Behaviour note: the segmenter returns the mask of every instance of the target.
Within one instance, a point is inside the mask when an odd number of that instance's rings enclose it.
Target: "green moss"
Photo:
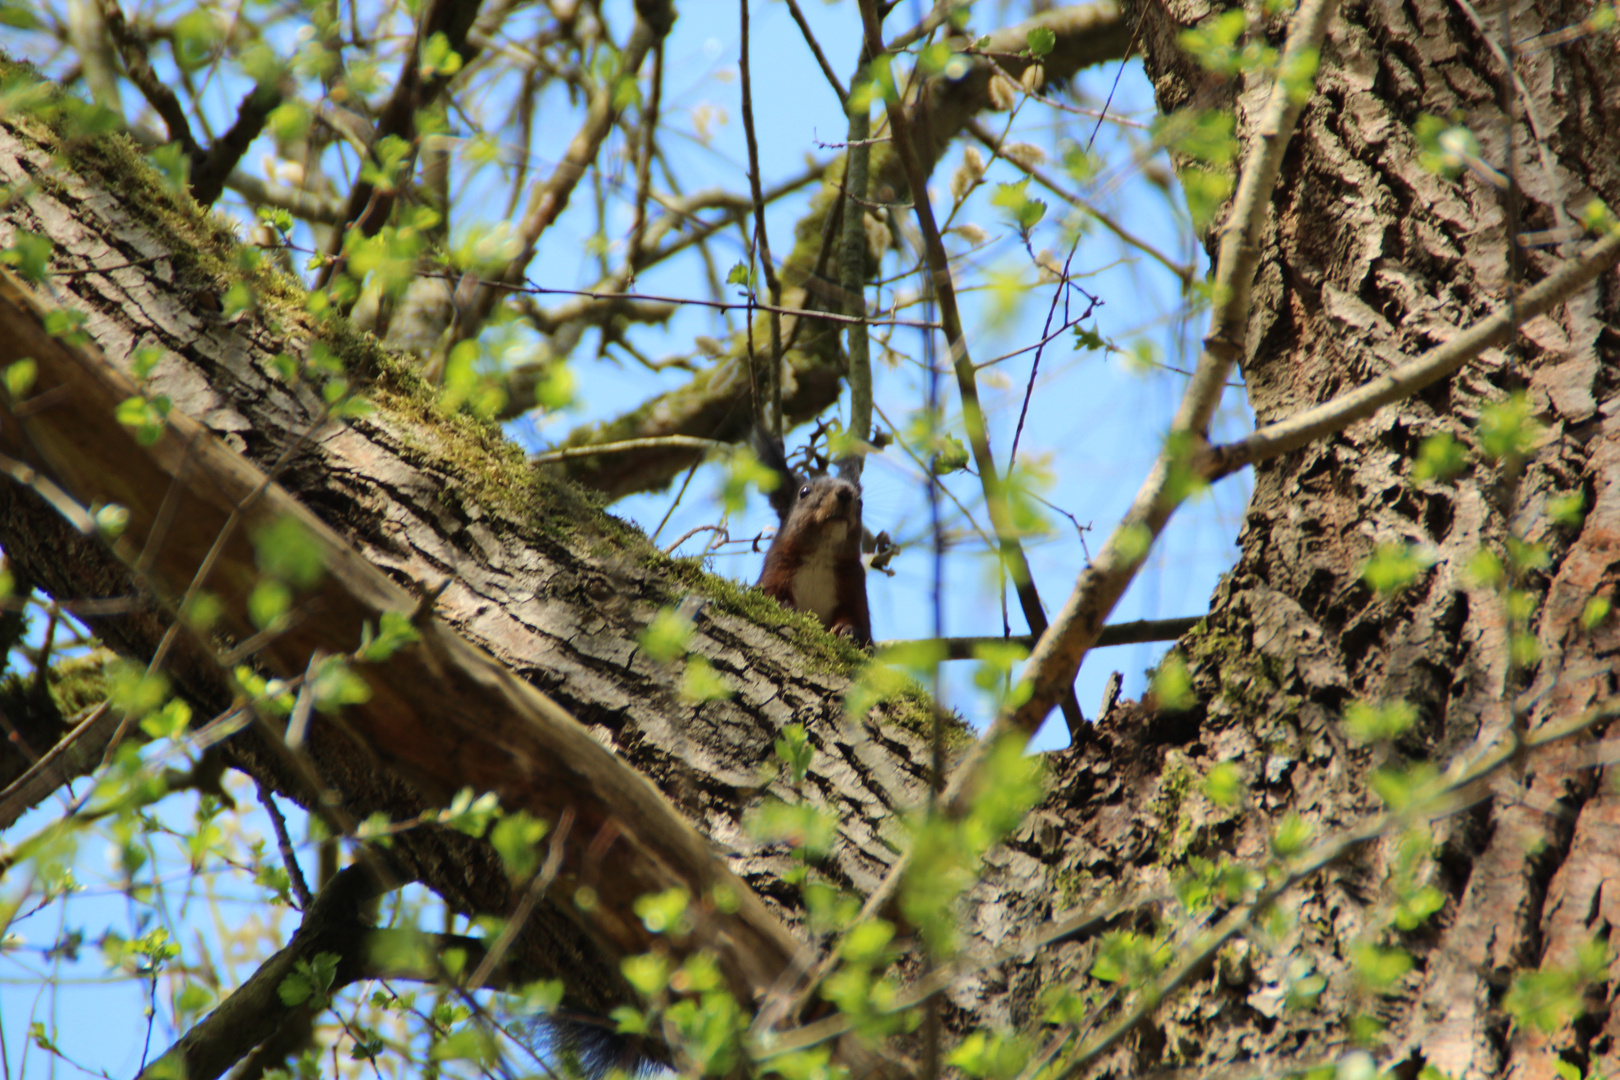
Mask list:
[[[1100,882],[1097,876],[1065,862],[1055,873],[1053,883],[1058,893],[1059,903],[1055,905],[1058,910],[1071,910],[1093,902],[1113,888],[1113,883],[1106,880]]]
[[[564,478],[558,470],[533,468],[522,448],[507,439],[497,424],[442,407],[439,396],[411,364],[341,317],[316,317],[307,310],[308,295],[301,283],[264,262],[243,270],[240,241],[226,222],[167,184],[137,145],[121,134],[77,136],[73,118],[84,106],[51,86],[48,107],[35,116],[8,115],[3,122],[42,147],[73,158],[73,171],[117,194],[122,210],[163,238],[179,279],[193,287],[223,290],[239,279],[252,286],[259,306],[256,315],[278,334],[316,338],[332,351],[363,392],[385,413],[406,421],[389,429],[425,466],[455,475],[443,497],[478,504],[493,513],[492,527],[515,522],[572,549],[603,557],[627,555],[668,583],[667,602],[685,591],[695,591],[723,610],[763,626],[785,629],[804,659],[817,669],[854,678],[871,658],[846,639],[828,633],[813,616],[786,610],[760,592],[705,572],[697,561],[671,559],[656,548],[640,529],[605,512],[601,496]],[[817,197],[815,210],[804,219],[788,261],[798,278],[807,273],[819,253],[825,214],[835,204],[836,176]],[[894,721],[923,734],[931,730],[932,706],[919,686],[885,705]],[[806,333],[788,358],[802,370],[836,360],[838,334]],[[632,431],[642,411],[667,407],[667,399],[656,399],[596,435],[610,442],[618,431]],[[29,79],[50,85],[33,68],[0,57],[0,81]],[[709,394],[708,382],[727,368],[721,364],[695,378],[688,391],[700,397]],[[971,733],[958,722],[948,728],[953,747],[971,742]]]
[[[1171,750],[1166,756],[1165,767],[1160,777],[1159,791],[1148,803],[1148,810],[1160,819],[1160,827],[1155,842],[1155,860],[1164,865],[1173,865],[1182,861],[1189,853],[1196,831],[1183,813],[1188,795],[1193,792],[1201,778],[1183,754]]]
[[[1210,627],[1207,622],[1201,622],[1180,642],[1195,678],[1195,687],[1209,712],[1223,712],[1257,722],[1267,722],[1293,715],[1301,699],[1282,691],[1278,661],[1251,648],[1235,634]]]
[[[51,665],[48,680],[49,690],[62,716],[69,719],[86,708],[102,703],[106,696],[104,670],[110,654],[104,650],[97,649],[88,654],[59,661]]]

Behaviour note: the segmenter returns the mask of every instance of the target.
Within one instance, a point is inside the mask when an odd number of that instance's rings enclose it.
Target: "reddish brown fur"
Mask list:
[[[770,498],[780,517],[779,531],[768,549],[758,587],[787,607],[814,612],[830,631],[850,637],[863,646],[872,642],[864,569],[861,559],[861,502],[859,486],[844,478],[822,475],[804,479],[788,469],[781,448],[762,438],[755,441],[762,460],[777,472],[781,482]]]

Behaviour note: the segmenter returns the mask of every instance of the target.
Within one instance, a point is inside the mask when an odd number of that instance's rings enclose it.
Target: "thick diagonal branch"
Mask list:
[[[355,667],[370,687],[370,700],[344,710],[344,729],[365,745],[377,764],[407,778],[429,803],[441,805],[466,784],[499,794],[503,804],[551,821],[571,810],[583,835],[613,835],[615,873],[600,876],[576,847],[565,861],[561,877],[569,893],[588,880],[598,898],[588,922],[596,939],[624,955],[648,950],[653,939],[632,909],[639,896],[679,886],[698,898],[724,894],[737,902],[734,913],[715,912],[702,939],[714,949],[735,993],[747,1000],[766,993],[798,947],[790,934],[649,782],[595,740],[558,705],[436,618],[417,615],[420,642],[385,661]],[[51,407],[19,414],[17,402],[0,409],[0,451],[45,473],[83,505],[119,502],[130,514],[122,543],[131,556],[144,546],[175,477],[185,473],[186,513],[175,516],[144,577],[162,595],[178,598],[231,513],[240,511],[243,525],[228,544],[209,583],[227,612],[217,628],[242,642],[255,635],[245,604],[258,573],[250,536],[278,522],[295,521],[321,556],[327,575],[303,603],[320,614],[267,641],[256,659],[269,671],[300,673],[314,654],[343,655],[387,612],[416,613],[419,602],[281,488],[177,409],[170,410],[161,439],[146,449],[112,419],[120,402],[138,395],[138,388],[97,353],[53,337],[44,330],[46,308],[10,275],[0,276],[0,367],[31,357],[39,367],[34,396]],[[263,495],[243,511],[249,496],[262,488]]]

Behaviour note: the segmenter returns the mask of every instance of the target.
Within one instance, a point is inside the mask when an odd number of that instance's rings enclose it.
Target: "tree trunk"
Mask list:
[[[1284,812],[1297,812],[1320,837],[1343,829],[1379,805],[1367,787],[1369,770],[1410,758],[1438,761],[1509,738],[1515,709],[1530,732],[1575,717],[1614,694],[1615,619],[1582,629],[1587,601],[1612,594],[1620,524],[1620,445],[1614,425],[1620,284],[1611,272],[1553,316],[1529,321],[1512,350],[1492,352],[1454,377],[1325,441],[1258,468],[1237,565],[1218,590],[1205,626],[1185,640],[1198,706],[1180,720],[1149,722],[1140,737],[1153,750],[1129,820],[1145,820],[1154,861],[1122,876],[1152,882],[1193,855],[1257,858]],[[1509,219],[1504,197],[1472,172],[1450,181],[1422,166],[1413,129],[1422,113],[1455,118],[1479,137],[1482,159],[1512,176],[1522,194],[1516,233],[1568,227],[1593,197],[1620,202],[1620,70],[1609,34],[1517,57],[1511,170],[1506,168],[1499,11],[1476,13],[1466,0],[1420,0],[1416,4],[1346,3],[1330,32],[1316,86],[1278,183],[1242,368],[1258,424],[1280,419],[1366,381],[1507,303]],[[1611,1075],[1620,1062],[1607,983],[1587,995],[1588,1018],[1550,1037],[1508,1022],[1501,995],[1518,968],[1572,964],[1579,945],[1609,936],[1620,850],[1613,785],[1574,744],[1537,755],[1472,811],[1434,823],[1432,879],[1447,901],[1434,922],[1408,934],[1389,929],[1388,894],[1402,854],[1396,837],[1318,877],[1285,903],[1289,926],[1268,946],[1244,947],[1136,1036],[1137,1059],[1211,1067],[1246,1062],[1263,1072],[1330,1059],[1350,1044],[1346,1021],[1370,1013],[1388,1027],[1369,1045],[1381,1067],[1434,1067],[1451,1076],[1553,1075],[1556,1058]],[[1162,108],[1237,106],[1242,130],[1262,83],[1222,91],[1172,43],[1209,12],[1203,3],[1137,4],[1144,55]],[[1514,671],[1502,598],[1467,570],[1481,548],[1503,555],[1510,535],[1546,547],[1548,564],[1523,573],[1539,660]],[[1480,410],[1521,388],[1547,430],[1516,482],[1481,452]],[[1391,752],[1353,748],[1341,735],[1341,711],[1352,701],[1412,703],[1419,721]],[[1410,589],[1380,596],[1361,577],[1376,548],[1387,543],[1427,545],[1434,562]],[[1404,945],[1417,962],[1384,999],[1357,988],[1350,948],[1365,941]],[[1175,796],[1195,776],[1226,760],[1244,762],[1252,803],[1239,814]],[[1424,438],[1448,432],[1471,451],[1472,464],[1453,482],[1415,479],[1412,469]],[[1513,2],[1511,39],[1519,43],[1582,21],[1584,5]],[[1281,990],[1301,964],[1328,979],[1315,1011],[1284,1013]],[[1582,243],[1521,250],[1522,281],[1541,279]],[[1583,493],[1584,522],[1556,525],[1548,502]],[[1125,849],[1104,845],[1101,862],[1112,879]]]

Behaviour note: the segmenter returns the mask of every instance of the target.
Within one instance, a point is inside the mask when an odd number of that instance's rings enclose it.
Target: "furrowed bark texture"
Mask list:
[[[1258,467],[1238,564],[1218,591],[1207,623],[1184,640],[1200,705],[1190,714],[1149,724],[1147,763],[1135,767],[1156,864],[1124,872],[1136,886],[1164,883],[1194,856],[1263,857],[1269,829],[1290,809],[1325,836],[1380,805],[1366,787],[1369,769],[1405,758],[1436,760],[1507,737],[1513,707],[1523,708],[1531,731],[1611,697],[1620,632],[1612,617],[1585,632],[1579,618],[1588,599],[1613,593],[1620,540],[1620,429],[1616,429],[1620,287],[1613,272],[1551,316],[1530,320],[1514,353],[1494,352],[1411,401],[1382,411],[1332,439]],[[1110,1060],[1119,1074],[1160,1063],[1261,1072],[1306,1066],[1351,1049],[1346,1019],[1368,1013],[1388,1026],[1372,1047],[1380,1067],[1434,1066],[1449,1076],[1553,1076],[1556,1057],[1611,1074],[1620,1062],[1612,981],[1587,994],[1588,1018],[1550,1038],[1511,1024],[1500,1002],[1516,968],[1571,964],[1579,944],[1607,937],[1616,915],[1613,881],[1620,872],[1620,810],[1607,769],[1581,768],[1576,746],[1533,759],[1522,779],[1467,815],[1435,823],[1433,884],[1445,893],[1446,907],[1422,930],[1396,934],[1379,906],[1398,870],[1394,839],[1319,877],[1286,906],[1287,928],[1274,945],[1231,948],[1201,985],[1160,1009]],[[1484,160],[1505,171],[1500,66],[1489,45],[1500,36],[1498,8],[1473,14],[1468,0],[1347,1],[1324,49],[1317,89],[1283,169],[1258,278],[1242,369],[1258,422],[1277,420],[1368,380],[1506,303],[1508,222],[1502,196],[1471,173],[1449,181],[1422,166],[1412,130],[1421,113],[1457,117],[1479,137]],[[1519,230],[1548,230],[1578,219],[1588,199],[1620,200],[1620,67],[1612,34],[1520,56],[1512,171],[1524,193]],[[1240,136],[1263,100],[1264,80],[1225,89],[1174,47],[1175,34],[1212,13],[1205,3],[1129,4],[1162,109],[1237,106]],[[1503,602],[1465,570],[1479,548],[1503,554],[1510,531],[1547,548],[1550,565],[1524,574],[1540,658],[1519,678],[1510,668]],[[1522,388],[1547,428],[1516,487],[1480,453],[1480,410]],[[1411,702],[1420,721],[1394,748],[1375,751],[1347,745],[1339,717],[1352,700]],[[1379,544],[1425,544],[1436,560],[1409,589],[1380,596],[1360,576]],[[1386,998],[1357,988],[1349,949],[1360,942],[1403,945],[1418,961]],[[1455,482],[1416,481],[1412,468],[1425,437],[1447,431],[1472,451],[1473,463]],[[1212,765],[1241,761],[1253,786],[1249,805],[1227,812],[1187,793]],[[1512,38],[1519,42],[1581,21],[1583,4],[1513,2]],[[1327,978],[1316,1009],[1285,1010],[1291,968]],[[1526,250],[1524,280],[1537,281],[1577,247]],[[1584,523],[1560,527],[1547,514],[1550,499],[1584,492]]]

